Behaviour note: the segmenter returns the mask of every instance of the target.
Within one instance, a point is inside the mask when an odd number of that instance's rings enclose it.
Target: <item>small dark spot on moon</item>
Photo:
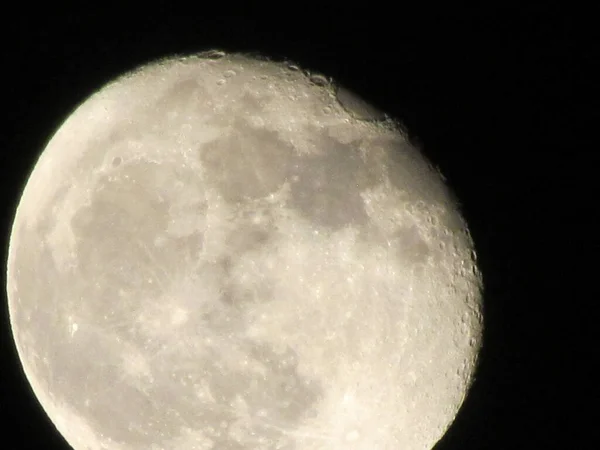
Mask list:
[[[258,249],[266,244],[271,236],[268,230],[255,226],[247,226],[245,229],[241,229],[237,232],[231,234],[227,241],[232,252],[236,255],[253,250]]]
[[[232,258],[229,256],[224,256],[217,261],[218,266],[226,276],[230,276],[229,275],[233,266]]]
[[[118,157],[113,158],[112,163],[112,167],[116,167],[115,168],[121,165],[122,162],[122,158],[117,156]]]

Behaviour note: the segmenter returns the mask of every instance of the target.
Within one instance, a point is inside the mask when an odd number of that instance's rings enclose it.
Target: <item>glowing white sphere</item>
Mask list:
[[[393,122],[325,77],[303,72],[293,65],[212,51],[192,57],[166,60],[144,66],[104,87],[77,108],[54,135],[32,172],[18,207],[11,236],[7,274],[11,324],[24,371],[38,399],[60,433],[76,449],[229,449],[368,450],[429,449],[439,440],[455,416],[470,385],[481,340],[481,283],[468,230],[443,180]]]

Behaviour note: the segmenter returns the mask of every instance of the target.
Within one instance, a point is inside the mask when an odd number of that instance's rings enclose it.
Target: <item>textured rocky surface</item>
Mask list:
[[[481,337],[480,282],[467,229],[440,177],[389,120],[343,90],[287,64],[214,53],[147,66],[111,84],[90,98],[62,125],[40,158],[19,204],[10,245],[8,282],[11,322],[24,369],[43,407],[70,444],[77,449],[299,449],[430,449],[452,421],[469,386]]]

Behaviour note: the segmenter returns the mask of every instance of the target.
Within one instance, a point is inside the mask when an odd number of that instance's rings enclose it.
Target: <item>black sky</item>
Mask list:
[[[589,227],[597,206],[592,142],[584,138],[590,127],[592,40],[586,37],[590,29],[570,12],[552,8],[453,10],[402,13],[374,5],[341,9],[316,4],[281,5],[278,10],[237,12],[237,16],[174,8],[132,11],[101,9],[65,13],[28,11],[5,16],[2,30],[3,106],[5,119],[0,124],[3,235],[5,256],[12,216],[29,171],[51,135],[74,107],[112,77],[160,56],[219,48],[232,51],[254,51],[299,62],[303,67],[328,74],[404,123],[426,154],[441,169],[460,200],[476,244],[485,283],[485,345],[475,385],[451,430],[435,450],[583,448],[593,428],[576,418],[589,399],[578,393],[584,378],[570,381],[594,355],[582,344],[594,337],[582,319],[595,295],[586,289],[588,268],[594,268],[594,261],[585,256],[600,249]],[[13,449],[68,449],[37,404],[20,370],[10,332],[5,301],[0,322],[0,448]]]

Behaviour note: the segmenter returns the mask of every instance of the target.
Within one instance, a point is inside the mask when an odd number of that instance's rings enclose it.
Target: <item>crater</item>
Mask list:
[[[228,54],[224,51],[220,50],[210,50],[198,53],[197,57],[212,60],[217,60],[222,58]]]

